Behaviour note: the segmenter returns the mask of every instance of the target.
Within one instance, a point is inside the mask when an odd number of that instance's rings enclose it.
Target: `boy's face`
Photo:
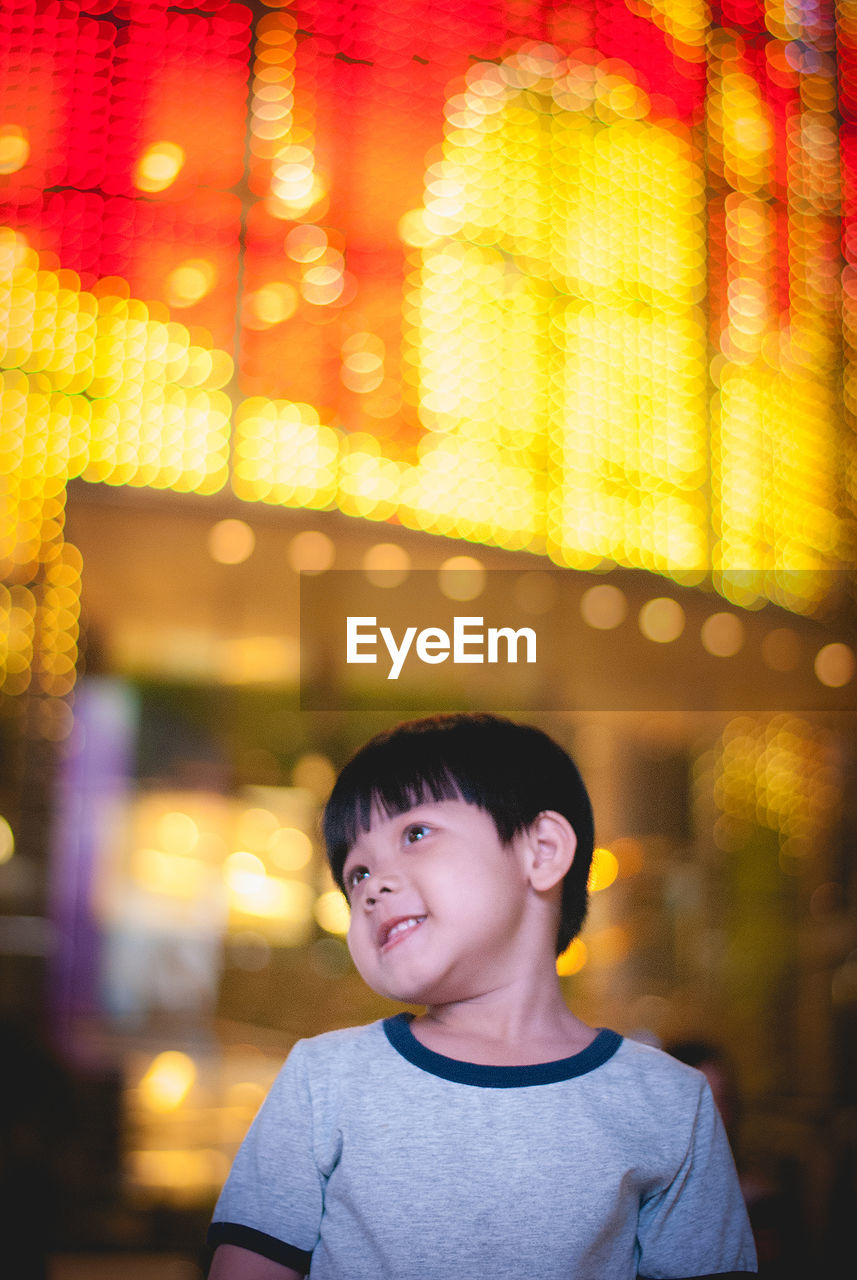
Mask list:
[[[408,1003],[437,1004],[466,999],[490,991],[514,976],[519,967],[515,942],[521,930],[529,887],[521,837],[504,846],[489,814],[461,800],[428,801],[392,818],[374,812],[370,830],[360,835],[344,862],[343,877],[352,910],[348,941],[356,967],[369,986],[382,995]]]

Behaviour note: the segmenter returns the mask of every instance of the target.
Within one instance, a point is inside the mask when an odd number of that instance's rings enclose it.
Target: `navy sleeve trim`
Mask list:
[[[216,1221],[209,1226],[207,1241],[212,1250],[222,1244],[231,1244],[258,1254],[272,1261],[300,1272],[304,1275],[308,1273],[311,1260],[311,1251],[305,1251],[260,1231],[242,1224],[220,1221]]]
[[[674,1280],[741,1280],[741,1277],[758,1273],[755,1271],[732,1271],[725,1273],[708,1273],[702,1276],[686,1277],[675,1277]],[[636,1280],[647,1280],[647,1278],[639,1275]]]

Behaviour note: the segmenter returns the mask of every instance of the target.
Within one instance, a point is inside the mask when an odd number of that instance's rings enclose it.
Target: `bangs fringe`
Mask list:
[[[342,869],[348,852],[360,836],[370,830],[373,813],[381,812],[387,819],[401,814],[421,803],[460,800],[483,807],[483,802],[465,778],[457,776],[446,761],[412,760],[410,769],[404,768],[400,752],[395,763],[384,759],[390,753],[380,746],[373,751],[370,768],[354,769],[354,777],[342,775],[324,813],[324,834],[335,879],[342,889]]]

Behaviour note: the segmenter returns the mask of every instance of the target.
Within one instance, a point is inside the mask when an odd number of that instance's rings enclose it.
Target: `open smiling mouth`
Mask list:
[[[425,914],[418,916],[411,916],[390,921],[383,925],[379,932],[378,942],[381,949],[386,950],[402,940],[417,929],[426,918]]]

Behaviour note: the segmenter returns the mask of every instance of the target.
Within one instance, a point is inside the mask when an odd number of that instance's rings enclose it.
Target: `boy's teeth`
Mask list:
[[[414,917],[410,917],[399,922],[387,933],[387,941],[396,934],[421,923],[421,918]]]

